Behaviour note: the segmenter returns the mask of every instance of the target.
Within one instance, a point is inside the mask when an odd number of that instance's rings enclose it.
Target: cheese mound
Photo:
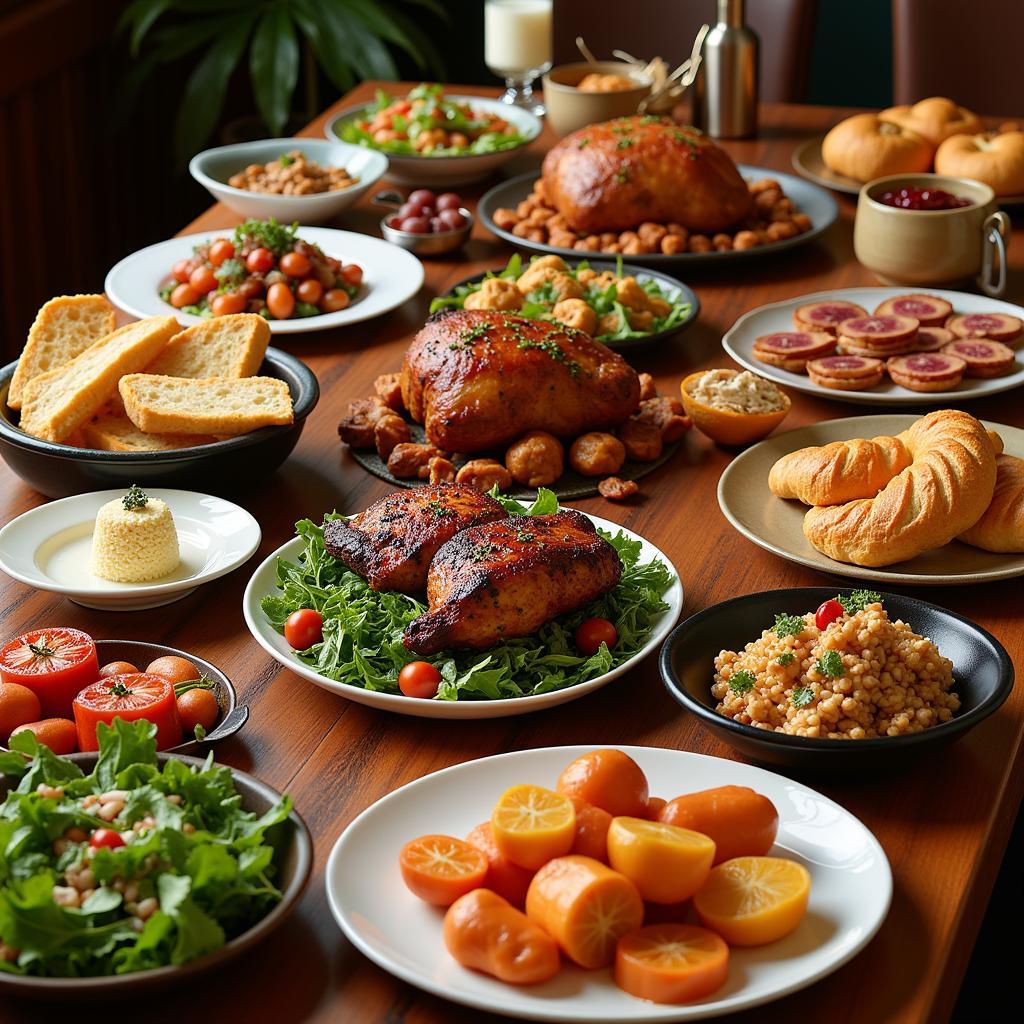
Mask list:
[[[91,569],[94,575],[113,582],[140,583],[156,580],[174,571],[180,563],[178,539],[172,515],[166,503],[150,497],[143,506],[127,510],[121,498],[111,501],[101,507],[96,519],[92,545]]]

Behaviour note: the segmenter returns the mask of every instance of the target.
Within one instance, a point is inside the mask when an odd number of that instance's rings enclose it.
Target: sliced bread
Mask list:
[[[268,377],[188,379],[138,373],[123,377],[118,385],[128,418],[141,430],[147,433],[236,435],[271,425],[289,425],[294,419],[290,390],[284,381]]]
[[[142,432],[123,414],[108,413],[99,416],[85,425],[81,432],[83,446],[103,451],[144,452],[165,451],[192,447],[215,442],[213,436],[152,434]]]
[[[257,314],[241,313],[216,317],[189,328],[175,336],[164,351],[145,369],[145,373],[184,378],[200,379],[216,377],[240,378],[254,376],[260,370],[271,336],[267,320]]]
[[[65,365],[35,377],[25,387],[20,425],[22,430],[41,439],[59,443],[91,419],[109,399],[123,375],[136,373],[150,363],[179,329],[179,325],[173,316],[148,318],[125,326],[107,335]]]
[[[77,295],[56,297],[45,303],[36,315],[13,376],[8,396],[8,405],[13,409],[21,409],[25,385],[40,374],[65,365],[101,338],[114,331],[116,326],[114,309],[103,295]]]

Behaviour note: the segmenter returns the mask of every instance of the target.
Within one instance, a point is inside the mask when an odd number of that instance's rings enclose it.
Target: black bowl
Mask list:
[[[166,452],[112,452],[78,448],[41,440],[23,432],[17,425],[17,414],[8,408],[6,400],[16,363],[12,363],[0,370],[0,455],[13,471],[39,492],[53,499],[100,489],[130,486],[177,487],[229,496],[239,487],[264,478],[284,462],[297,443],[305,421],[319,400],[319,385],[313,372],[295,356],[269,347],[259,373],[287,382],[294,406],[294,422],[287,426],[269,427],[210,444]]]
[[[836,589],[819,587],[785,589],[751,594],[717,604],[688,618],[669,635],[659,658],[661,676],[671,695],[722,740],[751,759],[766,764],[827,771],[862,771],[894,764],[956,740],[998,709],[1012,691],[1015,670],[1004,647],[989,632],[933,604],[895,594],[882,594],[884,605],[891,617],[903,619],[914,631],[933,640],[942,655],[952,660],[955,688],[962,705],[952,720],[917,733],[859,740],[837,740],[800,737],[754,728],[717,713],[711,691],[715,658],[723,650],[742,650],[746,643],[756,640],[778,613],[803,614],[838,594]]]

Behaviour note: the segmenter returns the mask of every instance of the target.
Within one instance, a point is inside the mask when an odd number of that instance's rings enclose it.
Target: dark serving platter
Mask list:
[[[687,618],[669,636],[660,655],[660,672],[669,693],[717,737],[754,761],[806,770],[850,774],[901,765],[960,738],[1003,705],[1014,685],[1014,667],[1004,647],[986,630],[939,606],[893,593],[881,594],[890,618],[901,618],[914,632],[931,639],[942,655],[953,662],[954,689],[962,703],[952,720],[916,733],[858,740],[837,740],[792,736],[748,726],[718,713],[711,692],[715,658],[722,650],[742,650],[747,643],[757,639],[778,613],[803,614],[838,594],[834,587],[784,589],[751,594],[720,603]]]
[[[739,164],[738,169],[745,179],[773,178],[779,182],[787,197],[791,199],[799,211],[808,215],[812,223],[811,230],[791,238],[745,250],[720,252],[667,254],[658,253],[630,255],[631,260],[651,267],[714,265],[731,260],[758,259],[810,242],[826,231],[838,218],[838,203],[828,191],[797,176],[762,167]],[[577,260],[591,256],[605,260],[608,254],[567,249],[529,241],[499,227],[494,223],[494,212],[500,208],[514,208],[528,197],[540,172],[529,172],[501,183],[490,190],[480,199],[477,210],[480,219],[492,233],[519,249],[542,254],[550,253]]]
[[[170,487],[207,491],[222,496],[234,495],[238,487],[263,479],[283,462],[295,447],[307,419],[319,400],[319,387],[315,375],[300,359],[274,348],[268,348],[260,373],[287,382],[294,406],[294,422],[287,426],[272,426],[207,445],[162,452],[114,452],[80,448],[38,439],[18,429],[18,414],[7,406],[7,396],[17,363],[10,363],[0,371],[0,455],[13,471],[41,494],[56,498],[113,487],[141,486]]]

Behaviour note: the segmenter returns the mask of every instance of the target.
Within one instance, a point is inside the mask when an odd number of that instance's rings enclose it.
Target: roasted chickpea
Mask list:
[[[668,234],[661,242],[661,251],[666,254],[672,255],[688,251],[687,250],[688,239],[685,235]]]
[[[597,329],[598,321],[596,312],[581,298],[563,299],[554,305],[551,316],[568,327],[583,331],[593,336]]]
[[[733,241],[733,245],[734,249],[742,251],[757,247],[760,243],[758,236],[754,231],[749,230],[745,230],[737,233]]]
[[[577,279],[584,287],[594,281],[597,277],[597,272],[589,267],[577,271]]]
[[[627,456],[638,461],[653,461],[660,457],[663,447],[661,432],[657,426],[633,417],[618,428],[618,435],[624,446]]]
[[[564,449],[560,441],[552,435],[542,431],[530,431],[508,449],[506,456],[506,467],[514,480],[531,488],[548,486],[560,478],[564,469]]]
[[[494,211],[493,219],[496,225],[503,230],[511,230],[519,220],[515,211],[508,208],[500,208]]]
[[[497,484],[499,491],[506,491],[511,487],[513,480],[508,470],[494,459],[474,459],[463,465],[456,474],[456,483],[463,484],[484,492],[488,492]]]
[[[638,234],[641,241],[652,246],[656,249],[659,248],[662,240],[668,233],[667,229],[664,225],[652,222],[643,222],[638,229]]]
[[[799,232],[794,222],[790,220],[785,221],[777,221],[769,224],[765,231],[770,241],[778,241],[790,238],[796,236]]]
[[[623,442],[611,434],[602,432],[590,432],[577,438],[570,447],[569,459],[571,467],[583,476],[603,476],[617,473],[626,459],[626,450]]]
[[[803,213],[795,213],[792,218],[792,222],[796,227],[799,233],[802,233],[810,230],[813,225],[809,216]]]
[[[688,246],[690,252],[698,253],[702,253],[711,251],[713,247],[711,239],[704,235],[696,234],[690,236]]]

